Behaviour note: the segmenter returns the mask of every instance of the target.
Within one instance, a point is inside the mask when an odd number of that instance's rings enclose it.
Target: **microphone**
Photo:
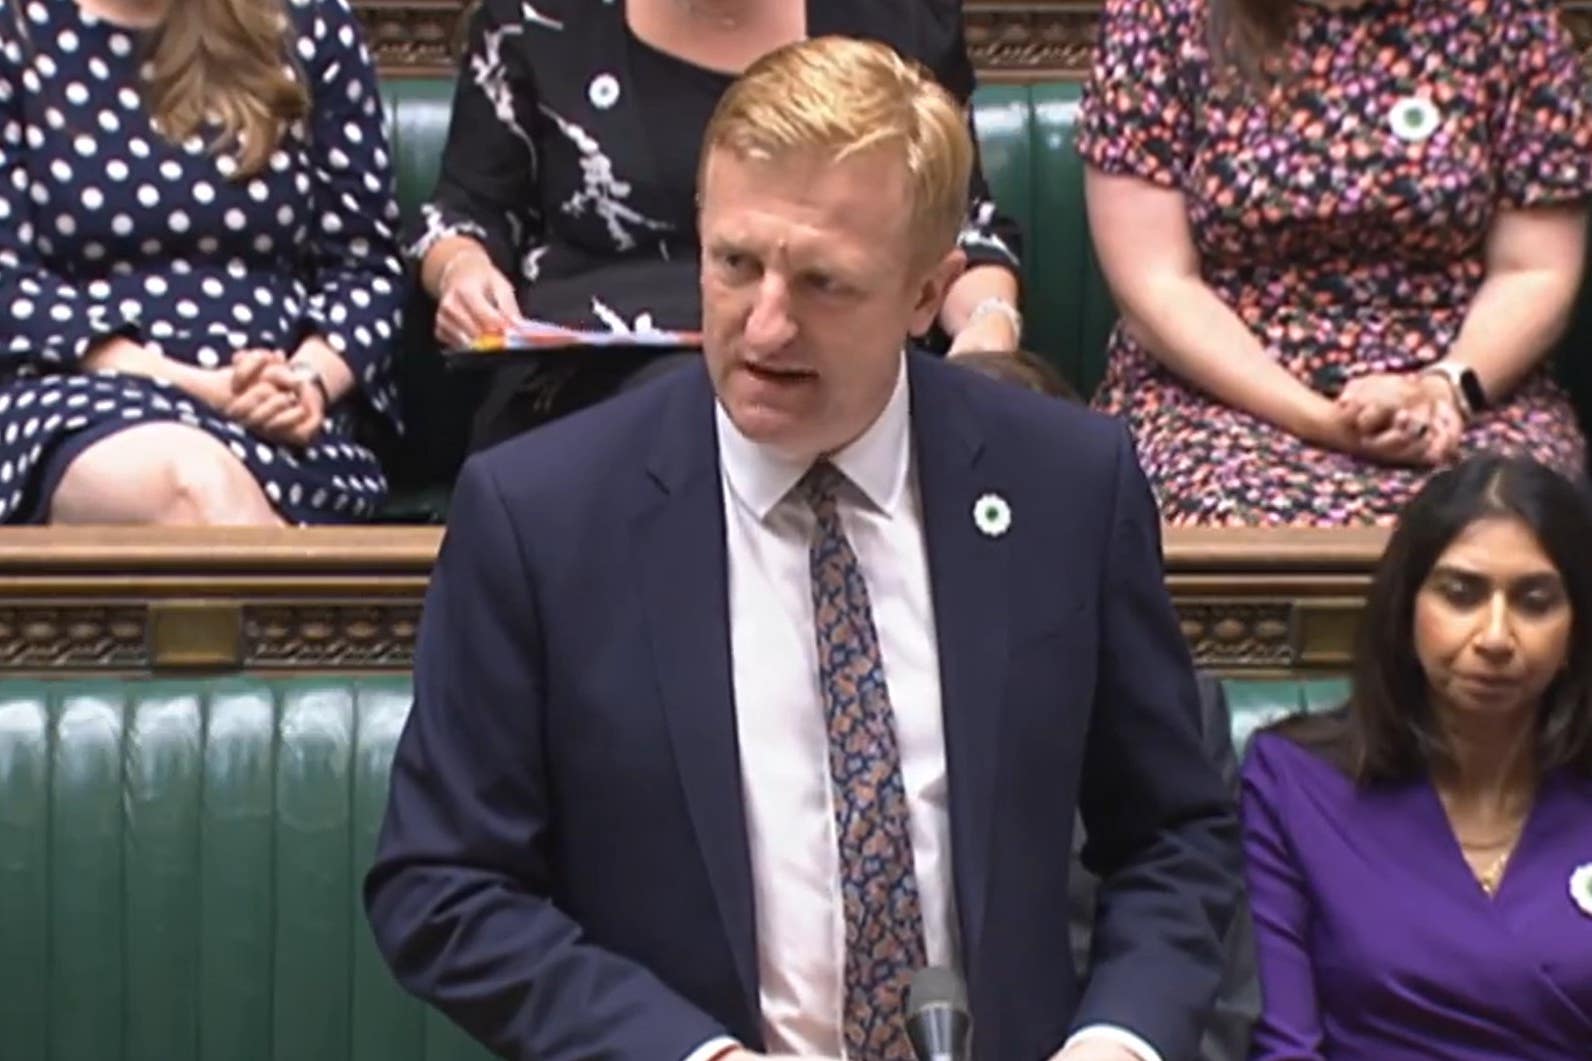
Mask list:
[[[909,988],[906,1025],[918,1061],[968,1061],[970,1055],[968,1050],[972,1023],[963,982],[955,972],[945,967],[925,967],[914,973]]]

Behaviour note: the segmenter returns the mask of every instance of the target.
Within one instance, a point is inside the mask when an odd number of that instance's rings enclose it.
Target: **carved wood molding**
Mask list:
[[[1229,669],[1250,667],[1287,669],[1295,663],[1296,650],[1291,637],[1293,606],[1289,601],[1251,602],[1206,602],[1184,601],[1178,603],[1178,613],[1183,633],[1194,656],[1202,665]]]
[[[408,669],[412,666],[420,612],[418,600],[375,605],[358,602],[331,604],[314,602],[249,606],[244,611],[242,665],[248,669],[305,668]]]
[[[964,14],[969,56],[982,81],[1038,81],[1062,79],[1081,79],[1087,74],[1099,27],[1101,4],[1093,2],[1044,2],[1010,3],[967,1]]]
[[[455,71],[464,4],[459,0],[354,0],[354,5],[363,22],[379,70],[385,76],[427,77],[451,74]]]
[[[159,532],[132,528],[5,528],[0,538],[0,674],[201,670],[404,670],[411,666],[421,601],[441,536],[435,527],[366,527],[293,530],[214,529]]]
[[[7,528],[0,531],[0,676],[247,670],[256,671],[405,670],[411,667],[421,602],[442,532],[426,526],[265,530],[153,531],[129,528]],[[1344,670],[1370,572],[1386,537],[1381,530],[1252,529],[1168,530],[1165,537],[1166,579],[1192,652],[1201,666],[1227,673],[1318,673]]]
[[[964,0],[969,54],[982,79],[990,81],[1039,81],[1084,78],[1098,32],[1101,4],[1098,0]],[[464,0],[354,0],[384,76],[434,76],[451,73],[455,69]],[[1565,0],[1565,19],[1582,53],[1592,66],[1592,0]]]
[[[141,669],[150,664],[145,642],[146,609],[140,606],[108,606],[97,604],[46,604],[0,605],[0,671],[73,671],[107,669]]]

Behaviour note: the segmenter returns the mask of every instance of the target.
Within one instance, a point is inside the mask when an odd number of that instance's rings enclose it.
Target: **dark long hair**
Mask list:
[[[1236,75],[1239,81],[1252,86],[1263,86],[1279,77],[1279,64],[1287,37],[1294,23],[1298,0],[1208,0],[1207,41],[1212,67],[1219,79]]]
[[[1442,553],[1461,532],[1478,520],[1494,517],[1516,518],[1531,531],[1560,575],[1573,616],[1565,670],[1545,690],[1537,715],[1536,764],[1544,771],[1563,766],[1592,777],[1592,506],[1577,487],[1544,465],[1524,459],[1482,456],[1435,475],[1405,509],[1375,571],[1357,641],[1348,702],[1343,710],[1319,717],[1298,716],[1278,724],[1275,731],[1315,751],[1361,782],[1411,779],[1452,761],[1429,697],[1427,681],[1414,647],[1415,598]]]

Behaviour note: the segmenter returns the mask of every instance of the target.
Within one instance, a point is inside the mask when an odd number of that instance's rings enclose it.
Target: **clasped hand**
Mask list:
[[[1449,383],[1441,377],[1414,373],[1378,373],[1352,379],[1332,404],[1333,443],[1340,449],[1388,464],[1430,466],[1445,463],[1457,456],[1465,422]]]
[[[264,349],[246,349],[233,354],[231,366],[231,395],[221,412],[262,436],[281,443],[302,446],[309,444],[323,428],[326,412],[319,387],[291,371],[283,352]]]
[[[169,359],[157,348],[118,335],[100,344],[83,359],[86,371],[114,371],[144,376],[172,384],[213,409],[273,441],[296,446],[308,445],[322,430],[327,412],[320,387],[293,372],[284,353],[272,349],[246,349],[234,353],[230,365],[208,369]]]

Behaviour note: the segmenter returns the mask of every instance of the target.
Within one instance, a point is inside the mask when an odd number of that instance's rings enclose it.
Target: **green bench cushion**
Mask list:
[[[470,1061],[487,1056],[442,1018],[401,993],[374,948],[358,892],[384,811],[390,760],[411,701],[408,678],[377,679],[8,681],[0,691],[0,1025],[4,1058],[97,1061],[117,1058],[198,1061]],[[1235,734],[1245,738],[1258,722],[1301,707],[1316,708],[1341,697],[1342,683],[1228,681]]]
[[[477,1061],[487,1056],[443,1018],[402,994],[375,950],[357,895],[386,801],[388,764],[409,705],[408,680],[264,682],[236,679],[197,682],[115,681],[5,684],[0,696],[0,1054],[6,1058],[93,1061],[121,1058],[171,1061]]]

